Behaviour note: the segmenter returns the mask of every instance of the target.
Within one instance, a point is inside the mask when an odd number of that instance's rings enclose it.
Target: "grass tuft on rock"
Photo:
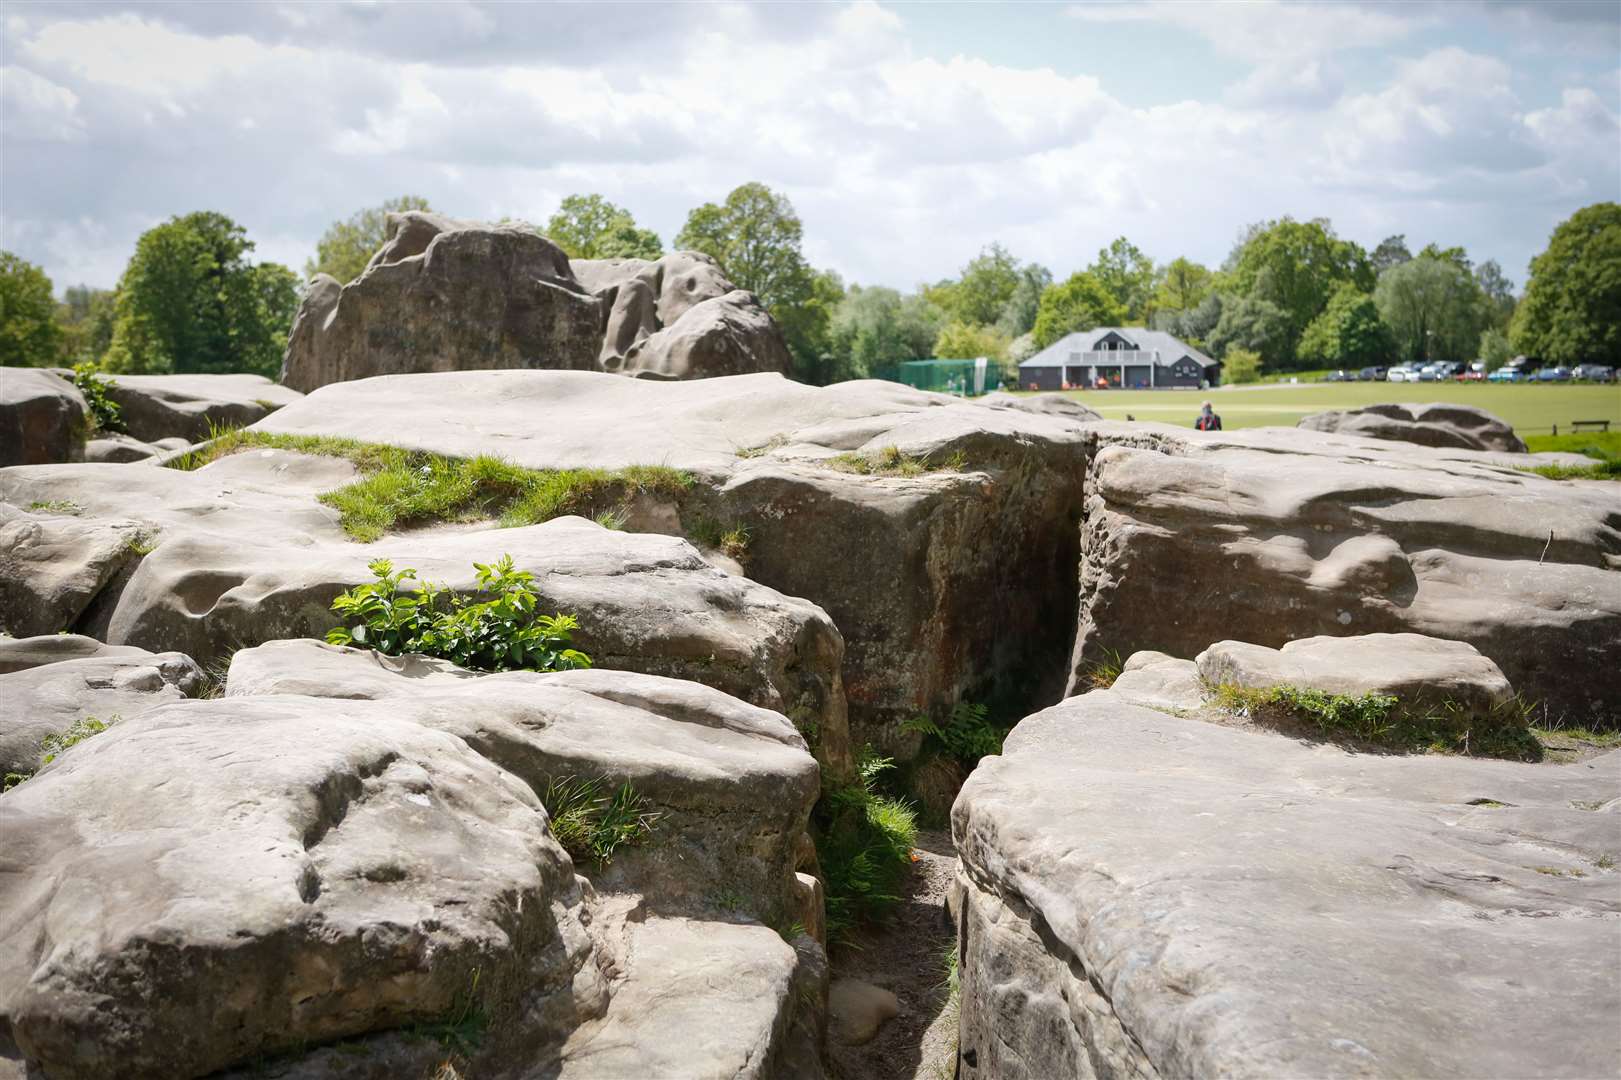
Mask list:
[[[616,850],[626,846],[637,846],[647,842],[660,815],[648,809],[645,798],[636,792],[629,781],[612,790],[603,778],[580,779],[570,776],[551,780],[541,800],[548,812],[553,835],[577,863],[590,861],[600,868],[610,863]]]
[[[1541,761],[1543,746],[1527,726],[1531,708],[1515,698],[1483,721],[1449,700],[1416,710],[1403,707],[1397,696],[1376,694],[1354,695],[1335,694],[1312,688],[1285,686],[1256,689],[1223,684],[1208,688],[1212,701],[1225,711],[1287,730],[1303,730],[1327,739],[1363,748],[1404,753],[1448,753],[1526,761]]]
[[[641,494],[678,496],[694,486],[691,474],[664,466],[631,466],[619,469],[538,470],[517,466],[489,454],[463,459],[336,437],[289,435],[233,429],[215,431],[205,445],[170,462],[172,469],[194,470],[233,453],[263,447],[351,461],[361,475],[359,480],[319,496],[322,502],[340,512],[340,524],[353,539],[370,543],[397,529],[441,522],[467,522],[496,519],[502,527],[525,526],[568,515],[623,520],[629,501]]]
[[[843,787],[826,785],[815,810],[817,854],[824,882],[828,936],[834,940],[846,940],[858,926],[885,918],[899,902],[901,885],[910,867],[917,834],[916,810],[907,802],[878,792],[877,777],[894,766],[893,759],[877,757],[869,747],[861,756],[856,783]]]
[[[895,446],[889,446],[872,453],[851,452],[837,455],[822,462],[828,467],[838,471],[863,475],[913,477],[936,471],[962,471],[967,467],[965,454],[959,449],[939,462],[933,462],[927,457],[918,457],[907,454]]]

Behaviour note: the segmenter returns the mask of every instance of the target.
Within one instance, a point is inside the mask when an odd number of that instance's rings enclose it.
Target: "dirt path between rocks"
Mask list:
[[[884,1023],[875,1038],[861,1046],[844,1046],[830,1040],[830,1080],[952,1080],[957,1043],[957,1008],[947,986],[947,954],[955,948],[955,932],[946,909],[946,893],[954,873],[956,857],[949,831],[919,830],[914,862],[891,922],[864,932],[853,944],[833,947],[831,961],[833,979],[855,978],[889,990],[899,998],[900,1014]]]

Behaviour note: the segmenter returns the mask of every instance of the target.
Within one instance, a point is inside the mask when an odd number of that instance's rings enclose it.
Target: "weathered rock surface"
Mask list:
[[[0,636],[0,674],[8,674],[58,662],[99,657],[136,657],[148,655],[146,651],[132,646],[112,646],[83,635],[61,633],[20,638]]]
[[[1305,416],[1298,423],[1299,428],[1363,437],[1410,442],[1426,446],[1518,453],[1524,453],[1527,447],[1506,422],[1488,411],[1474,407],[1449,403],[1415,404],[1386,403],[1350,410],[1332,410]]]
[[[1143,651],[1132,654],[1109,688],[1119,697],[1132,704],[1172,711],[1192,711],[1202,707],[1204,696],[1204,684],[1198,665],[1193,661],[1174,658],[1155,651]]]
[[[611,531],[580,519],[560,519],[527,528],[420,530],[367,546],[350,541],[315,495],[346,483],[357,474],[344,460],[257,449],[228,457],[195,472],[82,465],[0,471],[0,500],[24,506],[48,493],[77,507],[75,515],[18,512],[0,504],[0,536],[17,538],[0,558],[0,624],[21,635],[79,627],[113,643],[184,652],[206,663],[237,648],[280,638],[321,636],[338,622],[329,605],[338,593],[373,579],[367,564],[380,555],[462,592],[476,591],[473,564],[510,553],[520,567],[535,572],[544,608],[575,613],[582,624],[575,641],[599,666],[691,678],[791,716],[813,737],[822,760],[841,775],[850,767],[840,634],[818,607],[713,567],[677,537]]]
[[[83,397],[69,380],[52,371],[32,368],[0,367],[0,467],[77,460],[82,458],[84,438],[88,430],[88,408]]]
[[[130,437],[148,443],[171,438],[183,438],[189,443],[207,438],[212,428],[246,426],[303,395],[257,374],[232,373],[228,374],[109,375],[109,396],[119,405],[121,421]]]
[[[1100,414],[1068,394],[1058,393],[1013,394],[1003,391],[995,391],[970,400],[977,404],[994,408],[1008,408],[1040,414],[1064,416],[1079,421],[1094,421],[1103,419]]]
[[[86,442],[83,453],[83,460],[93,463],[130,463],[150,460],[162,454],[163,450],[153,445],[124,434],[113,433],[101,435]]]
[[[871,1041],[877,1034],[884,1022],[897,1016],[900,1008],[898,998],[892,991],[858,979],[844,978],[835,981],[830,985],[828,1008],[830,1037],[845,1045],[861,1045]]]
[[[1621,1057],[1621,900],[1615,863],[1621,856],[1621,751],[1573,766],[1529,765],[1458,758],[1365,756],[1263,732],[1243,731],[1132,706],[1110,692],[1095,692],[1026,718],[1008,738],[1003,756],[982,760],[953,809],[953,830],[961,860],[956,906],[964,943],[960,1025],[964,1077],[1139,1076],[1615,1076]]]
[[[668,528],[696,533],[705,522],[747,530],[743,567],[749,576],[789,595],[804,596],[828,611],[846,639],[845,685],[863,740],[908,755],[919,737],[899,731],[899,724],[926,710],[943,715],[962,697],[1029,703],[1056,700],[1061,692],[1064,640],[1053,631],[1072,622],[1087,428],[1069,417],[982,406],[885,382],[863,381],[816,389],[764,374],[670,384],[583,373],[495,371],[392,377],[328,386],[255,426],[262,431],[375,438],[455,456],[494,452],[533,468],[660,464],[691,470],[703,481],[663,516]],[[911,476],[850,473],[847,454],[869,463],[889,449],[914,465]],[[362,421],[367,414],[396,417],[385,431]]]
[[[1467,642],[1497,664],[1514,688],[1553,718],[1579,725],[1613,722],[1621,709],[1621,666],[1612,661],[1621,644],[1621,489],[1602,482],[1554,482],[1499,464],[1504,457],[1276,428],[1212,434],[1107,422],[1090,426],[1103,446],[1092,458],[1082,547],[1080,611],[1072,688],[1083,688],[1087,671],[1106,656],[1148,649],[1192,657],[1217,640],[1236,639],[1276,648],[1296,638],[1406,632]]]
[[[0,641],[0,667],[28,664],[0,674],[0,773],[31,773],[42,765],[42,739],[62,733],[78,721],[94,718],[108,724],[130,718],[147,709],[195,694],[204,681],[204,674],[189,657],[173,652],[154,654],[141,649],[101,646],[91,655],[82,643],[90,640],[72,635],[48,635],[14,641]],[[61,659],[31,662],[54,654]],[[67,638],[66,648],[55,644]]]
[[[709,259],[695,253],[676,253],[651,263],[640,260],[580,261],[573,268],[561,249],[525,224],[488,225],[417,211],[389,215],[389,239],[357,281],[343,285],[321,274],[312,282],[293,324],[281,382],[303,392],[333,382],[386,374],[500,368],[606,370],[671,378],[696,378],[758,370],[788,371],[790,358],[779,330],[752,294],[735,291]]]
[[[392,658],[312,641],[281,641],[238,652],[232,660],[226,695],[294,694],[327,698],[389,700],[421,723],[452,732],[542,794],[556,780],[608,778],[614,788],[628,780],[659,815],[657,845],[618,854],[607,868],[590,870],[599,887],[634,888],[653,909],[701,896],[706,883],[722,883],[747,899],[750,910],[766,920],[799,919],[798,847],[820,785],[816,766],[801,736],[781,714],[753,706],[694,682],[605,670],[481,674],[423,657]]]
[[[1292,686],[1351,696],[1390,695],[1398,698],[1396,712],[1418,715],[1442,706],[1456,709],[1460,717],[1488,717],[1513,701],[1514,691],[1498,666],[1467,643],[1407,633],[1306,638],[1284,643],[1280,650],[1238,641],[1218,641],[1195,658],[1200,676],[1211,685],[1231,684],[1248,690]]]

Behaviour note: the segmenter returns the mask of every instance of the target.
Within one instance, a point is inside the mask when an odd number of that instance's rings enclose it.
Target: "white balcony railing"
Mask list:
[[[1113,367],[1117,368],[1122,365],[1135,366],[1158,363],[1159,355],[1158,350],[1102,350],[1072,352],[1066,357],[1065,365],[1069,367],[1081,366]]]

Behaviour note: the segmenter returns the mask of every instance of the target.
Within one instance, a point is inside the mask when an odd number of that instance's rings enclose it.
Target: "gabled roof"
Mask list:
[[[1099,342],[1111,334],[1115,334],[1133,344],[1139,351],[1158,352],[1157,367],[1169,367],[1185,356],[1191,357],[1202,366],[1215,365],[1214,360],[1166,332],[1137,327],[1099,327],[1068,335],[1020,363],[1018,367],[1061,367],[1072,362],[1069,358],[1071,353],[1095,351]]]

